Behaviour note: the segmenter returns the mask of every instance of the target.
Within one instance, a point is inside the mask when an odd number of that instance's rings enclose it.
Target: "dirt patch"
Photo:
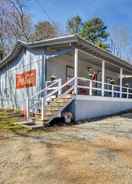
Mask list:
[[[51,128],[46,131],[24,132],[15,131],[13,132],[0,132],[0,184],[38,184],[113,184],[131,184],[132,178],[132,139],[131,135],[132,129],[131,117],[129,113],[129,117],[125,116],[119,116],[90,123],[88,121],[84,124],[68,127]]]

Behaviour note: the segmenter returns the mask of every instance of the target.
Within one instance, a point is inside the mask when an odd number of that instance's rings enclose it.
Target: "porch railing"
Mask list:
[[[77,88],[78,94],[82,95],[99,96],[113,97],[114,99],[114,97],[123,98],[132,98],[132,88],[124,87],[123,85],[122,89],[119,85],[115,85],[108,83],[102,83],[101,81],[97,81],[84,78],[78,78],[77,81]]]
[[[44,114],[43,112],[46,107],[48,101],[54,97],[60,96],[71,93],[75,95],[79,95],[98,96],[102,96],[115,98],[128,98],[126,99],[132,98],[132,88],[124,87],[121,88],[119,85],[113,85],[109,83],[103,83],[100,81],[92,80],[84,78],[79,77],[75,78],[76,77],[72,78],[68,81],[66,83],[62,84],[61,79],[56,80],[51,83],[47,83],[46,87],[42,90],[40,91],[30,98],[27,99],[27,106],[26,104],[27,110],[27,119],[29,119],[30,112],[33,112],[35,108],[36,109],[40,109],[40,111],[42,114],[42,121],[43,119]]]
[[[72,92],[74,89],[75,78],[73,78],[66,82],[67,83],[62,84],[61,79],[59,79],[55,81],[53,81],[50,85],[46,85],[46,87],[42,90],[37,93],[33,96],[29,98],[27,98],[26,105],[26,117],[28,121],[30,117],[30,113],[37,112],[39,110],[41,113],[41,118],[43,121],[44,117],[44,110],[46,110],[46,107],[49,101],[51,101],[58,96],[62,96],[67,94],[72,93]]]

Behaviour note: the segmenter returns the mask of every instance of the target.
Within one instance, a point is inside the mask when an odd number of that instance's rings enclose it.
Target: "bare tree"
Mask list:
[[[122,59],[127,59],[127,55],[128,49],[130,43],[129,42],[130,35],[128,29],[126,27],[120,26],[115,26],[117,27],[113,27],[111,31],[111,35],[110,46],[112,53],[119,57],[124,58]]]
[[[6,0],[8,1],[11,8],[10,9],[10,14],[12,18],[12,22],[10,23],[10,27],[12,32],[16,38],[16,39],[20,39],[21,38],[23,40],[29,40],[31,31],[31,21],[30,23],[31,19],[30,18],[26,13],[24,8],[25,8],[24,0]]]
[[[28,41],[30,37],[32,24],[31,23],[31,19],[30,17],[25,10],[25,0],[0,0],[0,46],[6,50],[6,52],[9,52],[12,47],[17,40],[19,39]]]

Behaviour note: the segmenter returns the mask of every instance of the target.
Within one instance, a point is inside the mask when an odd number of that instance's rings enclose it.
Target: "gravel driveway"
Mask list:
[[[87,122],[83,124],[73,126],[53,128],[47,130],[47,131],[21,132],[14,132],[0,131],[0,184],[131,184],[132,182],[132,113],[114,117],[92,122]]]

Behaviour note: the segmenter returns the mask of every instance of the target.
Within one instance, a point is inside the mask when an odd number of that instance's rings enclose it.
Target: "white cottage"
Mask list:
[[[69,111],[73,113],[74,120],[76,121],[108,115],[125,111],[132,108],[132,84],[131,80],[132,72],[132,65],[104,50],[97,47],[91,43],[82,39],[76,35],[69,35],[67,36],[59,37],[31,43],[27,43],[20,41],[18,41],[12,53],[1,61],[0,66],[0,104],[1,108],[25,109],[27,118],[29,120],[33,114],[35,116],[39,114],[42,121],[35,127],[42,126],[44,122],[50,122],[54,117],[61,116],[64,111]]]

